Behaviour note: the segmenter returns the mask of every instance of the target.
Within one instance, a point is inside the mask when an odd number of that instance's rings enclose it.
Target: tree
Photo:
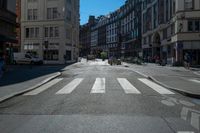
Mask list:
[[[107,53],[105,52],[101,52],[101,59],[104,60],[107,58]]]

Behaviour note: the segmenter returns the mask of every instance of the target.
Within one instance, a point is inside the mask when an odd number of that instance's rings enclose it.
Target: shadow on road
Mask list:
[[[2,78],[0,78],[0,86],[5,86],[20,83],[30,80],[32,80],[36,78],[60,71],[67,66],[71,65],[72,64],[68,64],[66,65],[56,65],[46,66],[48,65],[40,66],[32,66],[32,67],[27,65],[23,65],[11,66],[8,67],[8,71],[4,74]]]

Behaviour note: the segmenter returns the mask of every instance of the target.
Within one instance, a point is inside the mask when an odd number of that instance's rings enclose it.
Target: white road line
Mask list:
[[[188,108],[183,107],[181,113],[181,118],[186,121],[187,120],[187,116],[189,111]]]
[[[70,94],[83,80],[83,78],[79,78],[75,79],[65,86],[60,90],[57,92],[55,93],[58,94]]]
[[[45,84],[34,90],[24,94],[25,96],[32,95],[36,95],[46,90],[52,86],[56,84],[62,80],[64,79],[62,78],[57,78]]]
[[[128,93],[133,94],[141,94],[141,92],[136,89],[127,79],[123,78],[117,78],[118,81],[121,86],[124,90],[126,94],[130,94]]]
[[[196,113],[193,113],[192,111],[191,118],[191,125],[195,128],[199,130],[200,130],[200,128],[199,125],[200,127],[199,123],[200,115]]]
[[[176,133],[195,133],[192,131],[179,131]]]
[[[149,80],[144,78],[140,78],[139,80],[154,90],[160,94],[174,94],[174,93],[159,85]]]
[[[193,73],[200,76],[200,71],[199,72],[195,72]]]
[[[196,83],[200,83],[200,81],[196,79],[190,79],[189,81],[195,82]]]
[[[94,84],[90,93],[105,93],[105,78],[96,78],[96,80]]]

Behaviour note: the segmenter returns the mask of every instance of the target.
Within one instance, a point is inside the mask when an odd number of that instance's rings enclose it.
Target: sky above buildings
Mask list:
[[[80,8],[81,22],[79,23],[83,24],[87,23],[89,15],[93,15],[97,16],[102,15],[106,15],[110,13],[108,12],[112,12],[119,8],[120,6],[124,4],[125,0],[80,0]]]

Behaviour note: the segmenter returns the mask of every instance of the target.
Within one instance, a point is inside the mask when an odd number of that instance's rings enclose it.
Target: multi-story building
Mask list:
[[[80,42],[80,56],[86,56],[90,54],[91,40],[91,28],[96,22],[95,16],[90,16],[87,24],[81,25],[80,28],[80,36],[79,34]]]
[[[16,23],[17,23],[16,30],[16,38],[18,43],[14,45],[14,50],[15,52],[19,52],[21,49],[21,28],[20,24],[21,16],[21,0],[16,0],[16,16],[17,14]]]
[[[199,35],[200,29],[200,0],[153,0],[151,1],[147,0],[143,0],[142,21],[143,22],[142,26],[142,42],[143,54],[146,58],[147,56],[154,58],[156,55],[170,64],[182,64],[186,53],[190,55],[192,59],[192,64],[197,65],[195,64],[200,64],[200,33]]]
[[[97,25],[98,29],[98,50],[99,48],[101,53],[101,51],[108,52],[108,48],[106,42],[106,27],[107,17],[105,16],[101,16],[99,20]]]
[[[51,64],[62,64],[68,61],[74,61],[77,59],[79,52],[78,48],[79,46],[79,0],[21,0],[21,48],[22,52],[31,52],[37,55],[44,60],[44,63]]]
[[[119,15],[118,17],[119,10],[118,10],[114,12],[109,14],[108,17],[106,29],[106,39],[107,47],[109,48],[108,53],[109,57],[118,57],[120,52],[119,48],[118,47],[118,34],[119,30],[118,32],[119,28],[118,30],[119,26],[118,28],[119,22]]]
[[[9,63],[13,62],[12,61],[13,46],[16,42],[17,44],[16,35],[16,1],[14,0],[0,0],[0,56],[4,56],[5,59],[6,57],[6,62]]]
[[[121,39],[121,56],[124,57],[138,57],[140,52],[141,52],[141,4],[141,0],[134,0],[136,1],[131,0],[127,0],[125,4],[120,9],[120,17],[119,26],[120,32],[119,32]]]
[[[91,47],[92,53],[98,54],[102,51],[107,52],[109,57],[118,57],[116,58],[132,56],[138,56],[141,51],[141,1],[139,0],[135,1],[129,0],[127,0],[125,4],[117,10],[105,16],[102,16],[98,17],[97,22],[91,29]]]
[[[90,48],[91,50],[91,54],[95,54],[96,56],[98,49],[98,30],[96,26],[95,26],[91,28],[91,44]]]

